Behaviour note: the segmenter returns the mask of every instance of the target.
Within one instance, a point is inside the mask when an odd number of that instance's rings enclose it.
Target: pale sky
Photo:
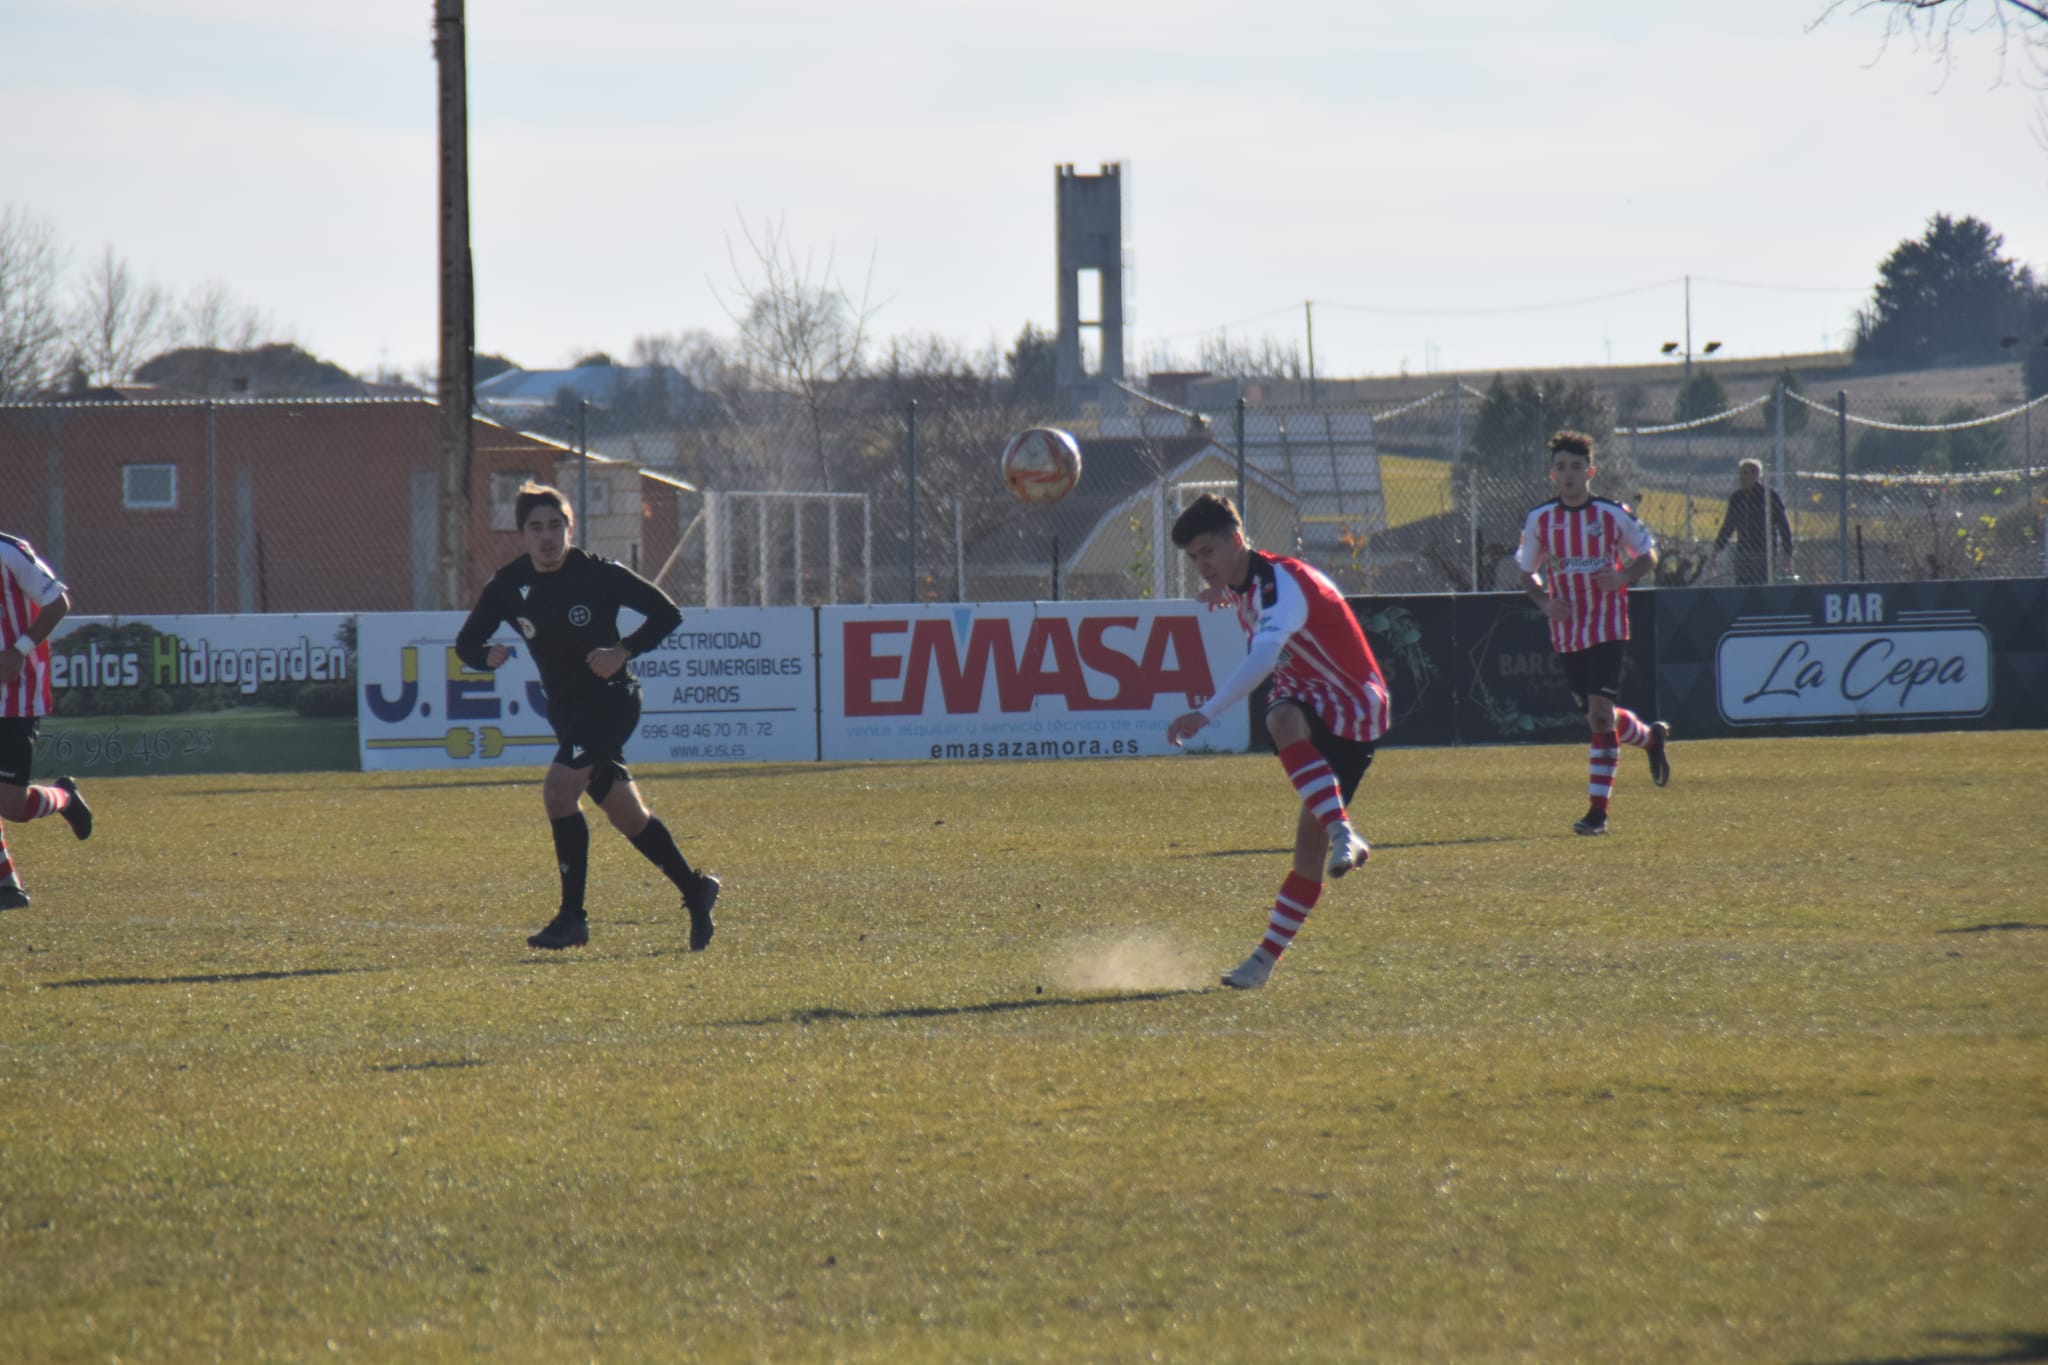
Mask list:
[[[1692,275],[1692,343],[1722,340],[1726,356],[1778,355],[1840,345],[1884,258],[1937,212],[1980,217],[2005,236],[2005,253],[2048,275],[2048,162],[2041,91],[2017,52],[2000,72],[1995,32],[1958,36],[1949,72],[1903,41],[1884,51],[1882,16],[1844,12],[1809,32],[1824,0],[1580,0],[1362,4],[1355,0],[1043,0],[1027,5],[928,0],[756,0],[710,6],[660,0],[469,0],[471,193],[479,347],[538,369],[684,328],[728,334],[744,226],[768,224],[857,294],[866,284],[880,334],[940,334],[975,350],[1054,320],[1053,168],[1129,167],[1134,362],[1172,346],[1190,361],[1204,332],[1300,344],[1310,300],[1321,376],[1643,362],[1685,333],[1683,276]],[[315,353],[353,370],[432,370],[437,347],[436,115],[431,0],[0,0],[0,200],[47,222],[80,265],[107,245],[174,294],[217,279]]]

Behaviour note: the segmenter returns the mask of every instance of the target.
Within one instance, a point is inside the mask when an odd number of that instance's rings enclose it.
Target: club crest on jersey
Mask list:
[[[567,618],[572,626],[581,627],[588,625],[591,620],[591,613],[588,607],[580,603],[571,607],[568,612]]]
[[[530,641],[534,639],[537,633],[536,628],[530,620],[522,616],[515,619],[514,624],[524,638]]]

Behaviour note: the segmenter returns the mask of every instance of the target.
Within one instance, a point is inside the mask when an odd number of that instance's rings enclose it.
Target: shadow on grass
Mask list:
[[[391,970],[384,967],[336,967],[157,977],[112,977],[63,980],[42,983],[42,989],[49,989],[190,984],[232,984],[379,972]]]
[[[463,1069],[486,1066],[486,1062],[478,1058],[462,1058],[460,1059],[432,1060],[408,1063],[395,1063],[371,1066],[370,1070],[383,1073],[401,1073],[451,1069]]]
[[[1514,836],[1479,836],[1459,839],[1402,841],[1402,842],[1370,840],[1372,849],[1376,854],[1383,851],[1505,843],[1529,842],[1525,838]],[[1292,857],[1292,847],[1276,847],[1256,849],[1226,849],[1187,853],[1175,855],[1182,858],[1224,858],[1258,856]]]
[[[152,792],[152,799],[171,801],[191,799],[209,801],[224,797],[252,795],[269,797],[289,795],[295,793],[326,793],[330,787],[316,783],[292,783],[272,786],[247,788],[213,787],[183,791]],[[180,776],[205,776],[205,774],[176,774]]]
[[[787,1024],[807,1025],[826,1022],[909,1020],[1000,1014],[1039,1009],[1087,1007],[1160,1001],[1205,992],[1205,988],[1164,990],[1078,997],[1040,997],[957,1006],[907,1006],[882,1010],[862,1011],[825,1007],[798,1010],[782,1015],[727,1021],[721,1027],[764,1027]]]
[[[688,781],[693,775],[692,770],[708,766],[719,766],[719,780],[738,779],[787,778],[791,768],[799,769],[804,777],[855,770],[876,771],[874,763],[840,763],[797,761],[770,762],[754,764],[720,764],[715,761],[706,764],[672,763],[649,760],[646,765],[649,770],[645,777],[639,773],[640,764],[634,763],[636,778],[644,786],[648,780],[665,781]]]
[[[2015,921],[1988,923],[1942,930],[1937,932],[1945,935],[1983,933],[2013,931],[2048,930],[2048,923],[2038,923]]]
[[[2025,1365],[2029,1362],[2048,1362],[2048,1332],[1945,1332],[1928,1334],[1931,1342],[1956,1344],[1953,1349],[1937,1349],[1915,1355],[1835,1361],[1829,1365]]]

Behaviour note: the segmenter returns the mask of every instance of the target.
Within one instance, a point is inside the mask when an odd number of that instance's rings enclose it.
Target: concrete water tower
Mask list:
[[[1128,181],[1121,163],[1104,164],[1099,175],[1080,175],[1069,162],[1056,168],[1058,312],[1055,346],[1055,380],[1061,413],[1072,416],[1091,406],[1102,412],[1121,412],[1125,396],[1115,383],[1124,378],[1126,275],[1125,217]]]

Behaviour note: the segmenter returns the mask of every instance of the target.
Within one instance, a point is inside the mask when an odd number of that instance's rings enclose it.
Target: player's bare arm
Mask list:
[[[630,659],[630,652],[622,646],[611,646],[592,649],[585,658],[592,672],[601,678],[609,679],[617,674]]]
[[[1633,586],[1639,583],[1653,571],[1658,560],[1657,552],[1653,548],[1631,559],[1624,569],[1604,568],[1593,574],[1594,583],[1604,591],[1614,591],[1626,585]]]
[[[68,594],[60,594],[55,600],[42,608],[36,618],[14,642],[14,647],[0,650],[0,686],[13,683],[25,668],[28,656],[50,637],[56,626],[68,612],[70,605]]]
[[[1526,571],[1523,575],[1524,592],[1548,620],[1561,621],[1569,619],[1570,611],[1569,604],[1551,595],[1540,574]]]

